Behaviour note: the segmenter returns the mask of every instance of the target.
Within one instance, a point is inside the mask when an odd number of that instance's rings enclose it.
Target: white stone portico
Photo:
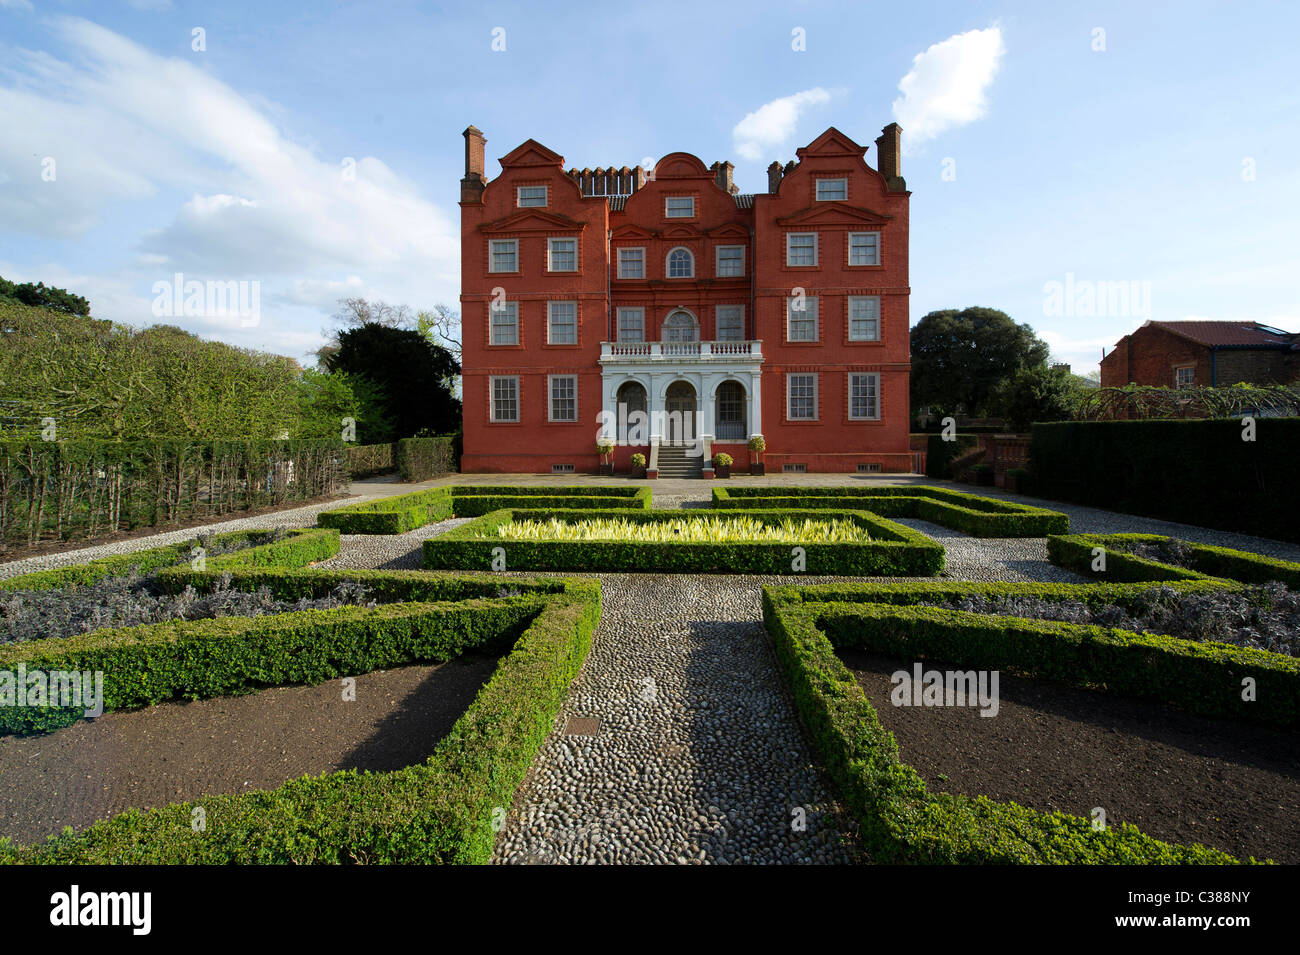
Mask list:
[[[761,434],[761,340],[601,342],[603,433],[618,442],[657,447],[662,444],[694,444],[698,438],[707,461],[712,441],[744,443],[752,436]],[[636,432],[637,410],[645,413],[640,433]]]

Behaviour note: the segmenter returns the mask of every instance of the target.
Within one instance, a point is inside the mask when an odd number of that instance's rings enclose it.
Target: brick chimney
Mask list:
[[[782,168],[780,162],[774,161],[767,167],[768,181],[768,192],[771,194],[776,194],[783,177]]]
[[[896,123],[892,123],[883,128],[881,136],[876,139],[878,162],[878,170],[886,179],[890,191],[899,191],[906,188],[901,175],[900,155],[901,149],[901,127]]]
[[[481,131],[471,124],[463,133],[465,140],[465,175],[461,182],[461,203],[480,203],[486,182],[485,169],[485,146],[486,140]]]
[[[728,161],[714,163],[715,180],[718,186],[726,192],[730,194],[735,190],[732,179],[734,170],[734,164]]]

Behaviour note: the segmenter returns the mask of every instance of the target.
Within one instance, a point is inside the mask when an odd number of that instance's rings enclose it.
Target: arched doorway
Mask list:
[[[617,440],[628,444],[641,445],[649,443],[649,432],[647,416],[648,403],[646,389],[639,382],[629,381],[622,384],[617,391],[616,400]]]
[[[738,381],[728,380],[719,384],[715,398],[715,439],[719,441],[744,441],[747,437],[747,404],[745,388]]]
[[[665,401],[666,422],[665,435],[668,444],[683,444],[693,441],[696,436],[696,410],[697,402],[695,389],[687,382],[677,381],[670,385],[666,392]]]

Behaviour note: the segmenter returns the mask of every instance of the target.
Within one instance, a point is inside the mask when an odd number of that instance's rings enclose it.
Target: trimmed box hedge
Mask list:
[[[941,545],[922,533],[864,511],[750,510],[743,515],[772,525],[787,519],[842,519],[866,528],[874,539],[866,543],[775,543],[757,542],[669,543],[626,541],[522,541],[476,536],[515,520],[581,520],[592,517],[620,518],[639,523],[678,519],[692,512],[667,510],[500,509],[424,542],[424,565],[430,569],[491,570],[496,549],[504,547],[506,570],[533,570],[692,573],[728,573],[790,575],[796,546],[805,552],[805,574],[861,576],[933,576],[943,568],[945,554]]]
[[[273,790],[207,797],[148,810],[132,810],[77,833],[66,832],[43,843],[21,847],[0,839],[0,862],[65,864],[414,863],[482,864],[490,857],[496,834],[493,817],[509,808],[535,754],[547,736],[588,651],[601,610],[598,582],[573,580],[534,581],[511,578],[510,586],[521,595],[450,605],[389,606],[362,625],[345,613],[330,621],[291,621],[262,632],[274,638],[262,652],[251,639],[240,642],[247,679],[260,680],[258,653],[281,672],[308,671],[312,680],[328,670],[380,666],[429,653],[453,654],[460,649],[511,639],[522,628],[515,645],[428,761],[389,773],[345,771],[292,780]],[[500,590],[501,580],[483,577],[434,579],[426,573],[377,572],[343,574],[348,579],[362,578],[390,594],[491,594]],[[290,570],[284,592],[329,590],[340,573]],[[257,586],[276,577],[272,570],[250,569],[231,573],[244,586]],[[193,827],[194,812],[202,807],[206,826]],[[195,573],[195,581],[213,580],[214,571]],[[226,678],[239,682],[238,667],[229,668]],[[325,651],[325,660],[304,660],[318,651]],[[167,572],[179,583],[185,571]]]
[[[886,730],[858,682],[836,655],[833,639],[852,634],[858,642],[887,652],[913,654],[928,649],[942,650],[942,658],[958,664],[973,657],[981,664],[1005,665],[994,639],[997,627],[955,632],[953,618],[928,617],[934,627],[951,629],[942,638],[925,643],[926,629],[906,626],[909,621],[927,621],[923,608],[867,603],[884,586],[900,596],[909,585],[862,585],[870,590],[831,585],[820,590],[822,596],[857,596],[857,604],[822,602],[815,587],[764,587],[764,618],[795,700],[796,708],[843,799],[858,820],[863,849],[876,863],[1019,864],[1224,864],[1238,861],[1224,852],[1199,845],[1175,845],[1155,839],[1128,824],[1096,831],[1090,821],[1064,813],[1045,813],[1014,803],[931,792],[914,768],[900,760],[895,737]],[[1054,656],[1050,643],[1038,641],[1049,660]],[[849,620],[862,621],[857,629],[846,625]],[[930,585],[936,591],[953,585]]]
[[[872,487],[793,487],[713,488],[713,508],[843,508],[860,507],[885,517],[901,517],[925,520],[978,537],[1038,537],[1069,531],[1069,518],[1063,513],[1013,502],[938,487],[919,485],[887,485]]]
[[[1293,505],[1296,477],[1300,472],[1300,418],[1256,418],[1254,440],[1245,441],[1241,418],[1219,419],[1131,420],[1040,423],[1032,425],[1029,459],[1035,495],[1161,519],[1290,541],[1300,541],[1300,508]]]
[[[1192,569],[1137,556],[1119,546],[1125,543],[1161,544],[1175,539],[1164,535],[1140,534],[1076,534],[1048,536],[1048,556],[1053,563],[1086,576],[1123,581],[1189,580],[1210,577],[1224,578],[1250,584],[1278,581],[1293,589],[1300,589],[1300,564],[1250,552],[1182,540],[1188,548]],[[1097,547],[1105,552],[1105,571],[1093,571],[1094,551]]]
[[[453,510],[456,517],[479,517],[497,510],[509,508],[624,509],[650,509],[652,501],[652,491],[649,487],[623,486],[524,487],[518,486],[471,486],[453,487]]]
[[[335,529],[344,534],[399,534],[452,517],[452,499],[450,486],[442,486],[408,494],[377,499],[324,512],[318,515],[318,525]]]
[[[503,508],[550,507],[605,509],[650,508],[652,496],[651,488],[628,486],[572,486],[562,487],[530,486],[454,486],[448,485],[404,495],[375,500],[324,512],[317,518],[321,526],[334,527],[347,534],[399,534],[452,517],[478,517]]]
[[[100,580],[137,573],[143,574],[192,561],[192,549],[199,543],[196,537],[175,544],[96,559],[85,563],[12,577],[0,581],[0,590],[43,590],[71,586],[92,584]],[[335,556],[340,550],[339,531],[330,529],[316,528],[291,530],[285,539],[204,559],[206,566],[215,569],[228,569],[251,566],[272,566],[291,567],[302,566]],[[252,540],[268,532],[260,530],[243,530],[216,535],[211,540],[220,544]]]

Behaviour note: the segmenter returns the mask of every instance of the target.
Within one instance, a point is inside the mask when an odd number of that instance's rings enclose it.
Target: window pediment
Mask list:
[[[554,232],[559,231],[580,232],[586,228],[586,223],[566,216],[534,209],[529,209],[479,226],[479,231],[488,234],[494,234],[520,232]]]
[[[789,216],[776,219],[776,223],[783,227],[851,226],[860,227],[882,227],[892,220],[892,216],[854,207],[843,203],[822,203],[806,208]]]

